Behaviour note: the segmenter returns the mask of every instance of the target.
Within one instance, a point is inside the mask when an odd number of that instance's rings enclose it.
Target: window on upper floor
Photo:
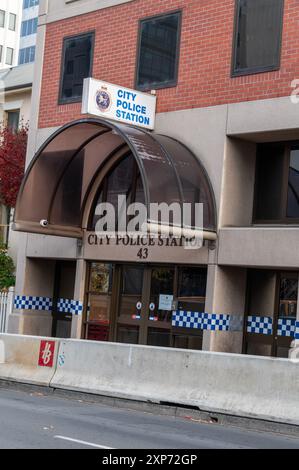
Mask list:
[[[21,30],[21,35],[22,37],[27,36],[32,34],[36,34],[37,30],[38,20],[38,18],[34,18],[28,20],[22,21]]]
[[[146,90],[176,86],[178,74],[180,33],[181,19],[181,12],[174,13],[142,20],[140,23],[136,78],[136,87],[142,90]]]
[[[284,0],[236,0],[236,8],[235,31],[233,56],[232,73],[233,76],[243,75],[275,70],[279,68],[280,62],[280,55],[283,19],[283,12]]]
[[[260,144],[257,151],[256,172],[255,199],[254,222],[263,223],[299,223],[299,142],[280,143]]]
[[[20,110],[16,110],[12,111],[8,111],[7,114],[7,124],[10,129],[14,132],[16,132],[19,126],[20,120]]]
[[[4,46],[0,45],[0,64],[2,62],[3,58],[3,47]]]
[[[9,47],[7,47],[6,52],[6,62],[5,60],[6,65],[12,65],[13,63],[13,61],[14,49],[13,49]]]
[[[16,18],[17,18],[15,14],[11,13],[9,15],[9,24],[8,26],[9,30],[14,31],[16,30]]]
[[[19,65],[25,64],[27,63],[31,63],[35,61],[35,54],[36,48],[35,46],[31,46],[29,47],[20,49],[19,56]]]
[[[23,3],[23,9],[25,9],[36,6],[37,5],[39,5],[39,0],[24,0]]]
[[[0,10],[0,27],[4,27],[5,25],[5,12],[4,10]]]
[[[73,102],[79,102],[82,97],[84,79],[90,77],[92,72],[93,53],[94,43],[94,33],[85,34],[64,39],[63,50],[62,69],[61,74],[59,103],[62,104]]]

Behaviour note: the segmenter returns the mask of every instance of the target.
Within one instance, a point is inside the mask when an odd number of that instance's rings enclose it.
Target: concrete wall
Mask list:
[[[46,262],[42,259],[33,259],[22,256],[22,252],[26,243],[26,235],[19,241],[23,242],[19,252],[17,271],[17,281],[15,291],[16,295],[36,296],[53,298],[54,289],[55,261],[47,260]],[[24,335],[51,336],[52,322],[52,316],[48,311],[26,310],[14,310],[9,320],[9,332],[17,332]]]
[[[247,269],[225,268],[215,265],[210,265],[208,271],[208,280],[206,304],[206,311],[213,313],[227,313],[234,317],[234,321],[230,322],[235,326],[229,331],[204,332],[203,345],[203,350],[240,353],[242,352],[243,331],[243,325],[245,310],[246,293],[247,273]]]
[[[50,344],[50,338],[25,337],[1,334],[0,339],[0,379],[47,386],[52,388],[86,392],[93,394],[156,403],[164,402],[195,407],[201,410],[218,412],[233,415],[250,417],[299,425],[298,396],[299,392],[298,371],[298,360],[275,359],[219,353],[211,353],[174,349],[72,340],[56,340],[52,346],[52,355],[53,363],[50,368],[42,366],[40,361],[46,346]]]
[[[115,6],[134,1],[135,0],[101,0],[101,3],[97,0],[41,0],[41,3],[44,8],[48,4],[48,8],[47,21],[48,23],[62,19],[80,15],[98,10]]]
[[[0,379],[5,380],[13,381],[21,383],[28,383],[38,385],[49,386],[50,382],[53,377],[56,366],[59,342],[51,340],[54,346],[53,365],[49,364],[45,367],[39,366],[40,352],[43,352],[44,347],[41,342],[48,343],[48,338],[25,336],[15,336],[4,334],[0,334]]]
[[[299,241],[299,231],[297,227],[283,226],[261,226],[259,227],[222,228],[219,233],[219,246],[218,263],[222,265],[258,267],[285,269],[299,269],[299,254],[297,249]]]
[[[164,402],[195,406],[202,410],[210,410],[242,416],[258,417],[268,420],[299,423],[298,398],[299,389],[298,374],[298,362],[281,359],[260,358],[235,354],[213,353],[108,343],[69,340],[60,342],[57,370],[51,383],[52,387],[86,392],[90,393],[159,403]]]

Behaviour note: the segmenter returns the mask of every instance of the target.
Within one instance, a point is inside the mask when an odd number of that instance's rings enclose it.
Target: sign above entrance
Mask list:
[[[84,80],[82,108],[82,114],[89,114],[144,128],[153,130],[155,125],[156,101],[156,96],[97,80],[90,78]]]

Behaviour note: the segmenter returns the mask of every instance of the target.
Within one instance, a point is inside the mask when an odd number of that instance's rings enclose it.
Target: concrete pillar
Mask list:
[[[55,265],[55,260],[38,259],[28,258],[24,256],[24,245],[19,247],[20,253],[17,269],[17,274],[16,295],[32,296],[37,297],[47,297],[52,299],[54,287]],[[27,310],[14,310],[9,322],[8,328],[10,333],[15,333],[42,336],[51,336],[52,320],[51,311]],[[26,235],[23,239],[26,243]]]
[[[289,357],[292,358],[297,358],[295,359],[299,360],[299,337],[297,340],[295,337],[291,344],[291,348],[292,347],[289,352]],[[299,324],[299,289],[298,287],[297,302],[297,309],[296,320],[296,324]],[[299,330],[299,328],[298,330],[295,326],[295,334],[297,329],[298,332]],[[299,274],[298,276],[298,286],[299,284]]]
[[[84,303],[85,289],[86,279],[87,265],[86,261],[82,259],[77,259],[77,263],[74,294],[74,299]],[[83,319],[82,315],[73,315],[72,323],[71,336],[73,338],[81,338],[82,324]]]
[[[245,309],[247,277],[247,269],[234,267],[220,267],[216,265],[209,265],[208,270],[206,309],[206,313],[229,314],[232,316],[231,327],[231,331],[204,331],[203,340],[203,350],[223,352],[238,353],[242,353],[243,333],[243,328]]]

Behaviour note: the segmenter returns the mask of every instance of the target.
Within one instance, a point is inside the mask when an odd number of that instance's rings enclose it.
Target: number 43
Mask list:
[[[140,259],[147,259],[148,257],[148,248],[142,248],[138,251],[137,256]]]

